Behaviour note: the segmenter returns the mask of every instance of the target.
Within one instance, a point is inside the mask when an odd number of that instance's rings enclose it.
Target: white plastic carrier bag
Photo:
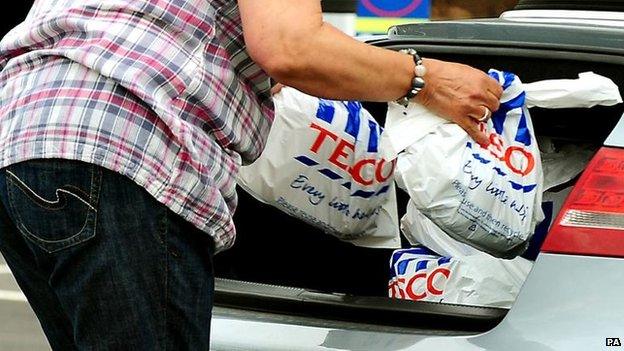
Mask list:
[[[398,156],[397,171],[397,183],[406,190],[416,208],[452,238],[497,257],[512,258],[524,252],[535,227],[543,218],[541,207],[542,186],[543,180],[540,155],[529,113],[525,105],[525,95],[519,78],[510,73],[491,70],[490,75],[498,81],[504,89],[500,107],[487,123],[480,123],[480,127],[489,138],[490,144],[484,147],[478,144],[460,127],[430,112],[420,105],[412,104],[406,108],[397,104],[390,104],[388,114],[412,115],[423,127],[414,126],[422,136]]]
[[[551,138],[539,138],[544,178],[543,196],[541,205],[545,218],[535,229],[531,239],[530,252],[524,252],[523,257],[534,260],[553,221],[567,196],[572,188],[571,181],[582,172],[592,156],[597,150],[595,146],[587,144],[576,144],[560,142],[555,143]],[[411,245],[423,245],[438,254],[443,256],[460,257],[483,253],[473,247],[457,241],[449,236],[434,223],[420,212],[412,201],[408,201],[406,214],[401,218],[401,231]]]
[[[405,214],[401,220],[401,231],[409,243],[414,246],[423,246],[442,256],[455,257],[463,257],[482,253],[482,251],[454,239],[448,235],[432,221],[420,212],[414,203],[410,200],[407,205],[407,209]]]
[[[397,104],[390,104],[386,124],[386,131],[382,137],[381,148],[385,159],[391,159],[407,148],[399,158],[397,182],[406,188],[412,200],[402,221],[402,229],[410,242],[424,244],[440,254],[451,255],[475,253],[482,250],[501,257],[512,257],[522,252],[528,243],[534,227],[543,213],[539,208],[549,204],[543,203],[538,207],[541,192],[571,180],[584,168],[594,150],[581,145],[565,145],[555,151],[549,141],[540,143],[546,145],[540,165],[538,157],[533,157],[536,166],[534,175],[517,173],[526,173],[531,163],[528,156],[524,164],[508,163],[508,155],[521,156],[538,155],[530,118],[526,106],[535,106],[545,108],[585,108],[597,105],[611,106],[622,102],[618,87],[608,78],[590,72],[580,73],[578,79],[549,80],[523,84],[511,74],[493,70],[489,72],[505,87],[501,108],[487,125],[481,124],[482,128],[487,129],[492,143],[485,154],[483,148],[461,148],[463,142],[469,143],[470,139],[464,131],[435,116],[421,106],[412,104],[407,111]],[[460,215],[467,208],[474,208],[463,193],[479,197],[479,186],[482,194],[485,180],[485,192],[501,201],[489,201],[492,206],[484,205],[490,215],[495,214],[495,223],[514,223],[508,208],[493,206],[499,202],[518,203],[519,196],[509,188],[500,188],[469,169],[473,174],[456,179],[466,168],[460,170],[472,158],[471,165],[487,172],[489,163],[489,175],[500,180],[520,175],[524,183],[521,199],[526,199],[519,207],[533,212],[531,223],[524,221],[524,225],[510,227],[520,229],[519,235],[506,243],[500,236],[479,236],[467,231],[457,231],[456,225],[462,224],[467,225],[470,221]],[[534,207],[530,207],[532,192],[524,193],[531,180],[540,179],[538,167],[543,166],[544,181],[543,186],[536,182]],[[467,185],[468,191],[451,190],[463,181]],[[518,140],[529,140],[530,135],[531,144],[528,148],[518,144]],[[474,222],[481,224],[489,218],[486,213],[485,218],[475,216]],[[510,110],[513,105],[519,106],[525,96],[525,106]],[[549,223],[537,229],[545,231],[553,218],[548,218]],[[508,179],[512,190],[517,180]],[[563,193],[558,191],[558,201]],[[502,127],[503,133],[498,132]]]
[[[388,161],[379,156],[379,142],[382,128],[359,102],[331,101],[310,96],[291,88],[283,88],[274,98],[276,115],[265,149],[259,159],[249,166],[242,167],[238,179],[240,186],[258,199],[341,239],[360,246],[382,248],[399,248],[400,244],[394,175],[396,160]]]
[[[392,256],[390,264],[391,275],[388,288],[389,297],[418,301],[424,301],[479,306],[510,308],[514,301],[532,266],[531,262],[520,257],[510,260],[498,259],[484,253],[462,257],[454,257],[440,256],[424,247],[396,250]]]

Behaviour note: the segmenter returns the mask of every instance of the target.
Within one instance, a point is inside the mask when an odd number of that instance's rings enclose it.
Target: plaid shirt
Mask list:
[[[262,151],[273,117],[268,78],[250,59],[244,47],[240,16],[235,0],[37,0],[26,20],[3,38],[0,45],[0,168],[28,159],[57,158],[80,160],[96,164],[128,176],[154,196],[159,201],[214,238],[218,251],[232,246],[235,234],[231,215],[236,205],[235,176],[242,161],[255,159]]]

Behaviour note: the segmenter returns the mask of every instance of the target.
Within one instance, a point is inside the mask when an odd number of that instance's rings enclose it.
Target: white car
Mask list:
[[[217,350],[500,350],[508,351],[573,350],[615,350],[624,340],[624,149],[624,106],[558,110],[531,110],[537,135],[575,143],[592,143],[598,150],[573,188],[549,232],[533,267],[511,310],[389,299],[387,294],[389,251],[359,248],[341,242],[254,200],[242,192],[237,216],[238,241],[234,249],[216,256],[217,289],[212,330],[212,349]],[[579,72],[590,71],[612,78],[619,86],[624,86],[624,12],[611,11],[624,6],[622,1],[595,1],[588,4],[601,11],[578,10],[588,1],[521,1],[517,8],[495,19],[419,23],[391,28],[388,35],[370,39],[371,44],[393,49],[414,47],[424,56],[466,63],[485,70],[492,67],[513,72],[526,81],[561,78],[576,78]],[[385,104],[368,104],[369,109],[381,122],[384,118]],[[571,5],[577,10],[561,10],[558,4]],[[405,208],[404,195],[400,207]],[[555,10],[543,10],[547,5]]]

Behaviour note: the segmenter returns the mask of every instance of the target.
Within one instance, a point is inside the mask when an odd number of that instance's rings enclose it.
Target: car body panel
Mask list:
[[[500,17],[506,20],[524,22],[532,22],[536,23],[543,22],[547,22],[551,24],[559,23],[566,24],[576,24],[593,25],[617,27],[624,27],[624,13],[609,11],[564,10],[514,10],[503,13]]]
[[[456,43],[462,45],[478,45],[512,47],[548,48],[550,50],[567,50],[575,52],[590,52],[624,55],[624,28],[620,27],[578,24],[550,23],[546,20],[539,22],[526,22],[518,20],[509,20],[498,18],[494,19],[417,23],[392,27],[388,34],[389,39],[398,40],[412,40],[420,42],[434,41],[438,43]]]
[[[622,147],[624,147],[624,115],[619,121],[611,133],[607,138],[605,142],[605,146]]]
[[[624,283],[624,259],[548,254],[540,255],[515,304],[501,324],[489,332],[476,337],[464,338],[431,338],[419,343],[414,350],[431,350],[435,347],[441,350],[504,350],[508,351],[575,350],[598,350],[605,346],[605,339],[612,337],[624,338],[624,330],[621,325],[624,314]]]
[[[540,254],[514,306],[501,323],[491,331],[475,336],[432,336],[416,330],[409,334],[407,330],[378,332],[369,330],[358,330],[357,324],[350,324],[348,328],[337,328],[309,325],[304,318],[283,319],[281,323],[262,320],[257,313],[240,311],[241,315],[233,317],[215,311],[212,330],[212,347],[216,350],[431,350],[459,351],[476,350],[536,351],[547,350],[597,350],[605,345],[605,338],[615,337],[624,338],[622,323],[624,312],[624,259],[552,254]]]

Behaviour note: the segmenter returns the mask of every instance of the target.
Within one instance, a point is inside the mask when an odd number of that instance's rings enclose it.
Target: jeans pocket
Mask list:
[[[82,243],[94,237],[96,232],[98,198],[101,184],[101,168],[95,165],[76,161],[58,160],[36,160],[19,163],[6,168],[6,182],[9,206],[15,223],[22,235],[48,253],[53,253]]]

